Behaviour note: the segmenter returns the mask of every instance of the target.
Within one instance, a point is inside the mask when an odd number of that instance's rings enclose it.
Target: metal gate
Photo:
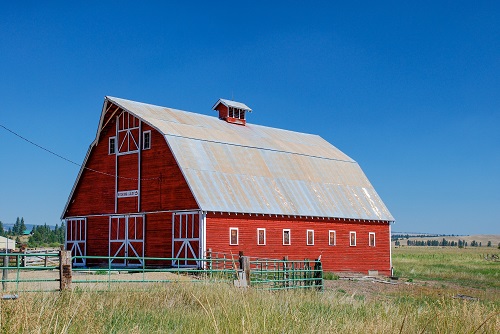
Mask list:
[[[66,232],[65,249],[71,251],[73,259],[73,266],[86,266],[86,258],[75,258],[75,256],[86,256],[86,218],[75,218],[73,219],[66,219]]]
[[[199,267],[201,262],[197,261],[200,257],[201,251],[200,234],[200,222],[201,216],[199,212],[184,212],[180,213],[174,213],[172,219],[172,235],[173,239],[172,246],[172,257],[175,259],[171,262],[173,266],[186,267]]]
[[[143,265],[144,249],[144,231],[145,227],[143,215],[128,215],[126,216],[114,216],[110,217],[109,240],[109,248],[110,264],[117,266],[139,266]],[[126,259],[114,257],[133,257]]]

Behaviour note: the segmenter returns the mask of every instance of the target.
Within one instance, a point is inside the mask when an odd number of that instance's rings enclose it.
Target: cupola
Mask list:
[[[219,99],[213,107],[213,109],[219,111],[219,119],[224,120],[229,123],[232,123],[242,125],[246,124],[245,116],[246,112],[250,112],[252,111],[249,107],[242,103],[234,101],[223,99]]]

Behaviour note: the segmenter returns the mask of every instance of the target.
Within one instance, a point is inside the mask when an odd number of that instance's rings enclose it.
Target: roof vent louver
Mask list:
[[[244,125],[246,124],[245,116],[247,112],[251,112],[252,111],[249,107],[242,103],[234,101],[223,99],[219,99],[212,109],[219,111],[219,119],[225,120],[226,122],[235,124]]]

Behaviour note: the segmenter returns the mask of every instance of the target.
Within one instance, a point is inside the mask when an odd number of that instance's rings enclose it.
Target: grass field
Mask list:
[[[336,284],[351,284],[347,281],[330,281],[324,292],[287,291],[275,292],[260,291],[255,289],[237,289],[226,284],[178,283],[151,286],[142,291],[116,290],[108,292],[76,291],[65,293],[25,293],[17,300],[1,300],[0,321],[2,333],[249,333],[494,333],[500,332],[500,302],[498,282],[489,282],[490,278],[498,280],[498,265],[482,264],[477,253],[472,252],[460,253],[464,257],[457,260],[457,254],[450,250],[438,248],[426,250],[420,248],[394,249],[394,264],[401,277],[397,286],[381,284],[392,289],[370,298],[338,288]],[[490,298],[480,298],[476,300],[463,300],[452,297],[461,289],[489,292]],[[463,274],[464,269],[472,272],[467,275]],[[433,267],[443,269],[435,273]],[[365,282],[372,285],[380,283]]]
[[[395,275],[411,279],[437,281],[443,282],[444,285],[449,283],[476,288],[492,288],[500,290],[500,261],[490,261],[484,260],[487,254],[491,256],[493,254],[500,255],[500,250],[496,248],[479,248],[475,247],[469,248],[446,247],[442,248],[432,247],[400,247],[393,250],[393,265],[395,269]]]

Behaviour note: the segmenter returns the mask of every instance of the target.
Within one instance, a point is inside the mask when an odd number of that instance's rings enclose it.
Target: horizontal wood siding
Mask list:
[[[141,166],[142,177],[141,192],[141,211],[170,210],[197,209],[198,207],[185,179],[166,142],[164,136],[147,124],[143,124],[143,131],[151,130],[151,149],[141,151]]]
[[[148,212],[164,210],[180,210],[187,209],[191,210],[199,208],[165,140],[164,136],[147,124],[143,124],[143,131],[151,130],[151,149],[141,150],[141,212]],[[115,155],[108,155],[109,138],[115,136],[116,121],[112,119],[101,133],[101,137],[98,144],[93,147],[86,164],[87,169],[83,171],[72,198],[69,201],[68,209],[63,217],[84,216],[102,214],[111,214],[115,212]],[[138,164],[138,154],[133,154],[119,156],[119,175],[126,178],[119,180],[118,190],[137,190]],[[119,199],[117,213],[133,213],[138,211],[137,204],[137,197]]]
[[[207,219],[207,250],[212,248],[212,251],[237,254],[242,250],[246,255],[254,257],[279,258],[287,256],[291,259],[301,260],[305,258],[315,259],[322,255],[323,270],[338,272],[357,272],[366,273],[370,270],[378,270],[380,274],[390,275],[390,254],[389,227],[388,223],[368,222],[359,222],[339,220],[298,220],[287,218],[253,217],[255,216],[208,214]],[[238,246],[229,245],[229,231],[231,227],[238,228],[239,234]],[[266,228],[266,245],[257,245],[257,228]],[[283,245],[282,229],[291,229],[291,246]],[[329,230],[336,230],[336,246],[329,246]],[[307,245],[306,233],[309,229],[314,231],[314,245]],[[356,246],[350,246],[349,234],[352,230],[357,234]],[[375,247],[369,247],[369,232],[375,232]]]
[[[159,213],[157,214],[152,214],[146,215],[146,226],[145,257],[172,257],[172,213]],[[170,263],[155,261],[148,261],[146,265],[170,265]]]
[[[105,216],[100,217],[89,217],[87,220],[87,238],[86,242],[87,256],[109,256],[109,217]],[[107,260],[90,259],[86,262],[90,265],[107,264]]]
[[[73,197],[69,199],[69,203],[67,211],[63,217],[80,216],[94,214],[110,213],[114,212],[115,202],[115,155],[108,155],[109,142],[108,138],[115,135],[115,122],[113,121],[103,130],[101,138],[97,145],[93,147],[87,160],[86,167],[93,170],[84,169],[73,194]],[[102,172],[98,173],[91,170]]]

